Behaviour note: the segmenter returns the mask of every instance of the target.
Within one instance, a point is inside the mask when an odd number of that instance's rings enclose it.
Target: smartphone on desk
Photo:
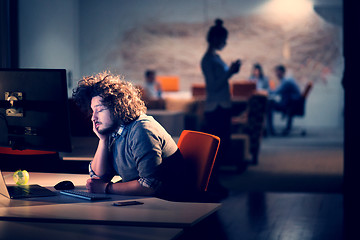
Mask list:
[[[144,204],[143,202],[135,201],[122,201],[118,202],[114,202],[113,205],[114,206],[123,206],[136,205],[140,205]]]

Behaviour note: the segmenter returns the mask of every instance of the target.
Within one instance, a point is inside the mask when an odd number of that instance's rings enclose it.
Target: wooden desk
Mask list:
[[[47,223],[27,222],[0,221],[0,239],[15,240],[21,239],[32,240],[71,240],[75,239],[98,240],[143,240],[170,240],[177,239],[178,236],[182,234],[183,230],[176,228],[165,228],[143,227],[113,226],[97,225],[93,225],[77,224]]]
[[[187,228],[191,227],[216,211],[220,206],[220,204],[214,203],[194,203],[172,202],[152,197],[148,198],[142,198],[131,196],[111,195],[111,200],[100,202],[91,202],[58,194],[60,195],[54,197],[34,198],[19,200],[10,200],[0,195],[0,220],[33,222],[62,223],[93,224],[104,225],[140,226],[145,227],[158,227]],[[45,186],[52,186],[60,180],[72,180],[78,189],[84,189],[84,182],[88,177],[87,175],[65,174],[30,173],[30,184],[36,183]],[[145,203],[143,205],[120,207],[111,206],[113,201],[126,200],[136,198]],[[8,178],[9,174],[3,173]]]
[[[90,178],[88,174],[74,174],[44,173],[40,173],[30,172],[29,175],[29,180],[28,184],[38,184],[44,187],[47,187],[54,191],[53,186],[59,182],[65,180],[69,180],[73,182],[76,187],[80,187],[80,188],[85,186],[87,179],[89,179]],[[14,182],[12,176],[13,172],[3,172],[3,175],[7,185],[14,185]]]
[[[231,102],[232,106],[231,108],[232,116],[240,115],[240,114],[246,110],[248,102],[248,98],[242,97],[232,97]],[[198,97],[193,99],[194,108],[195,108],[199,115],[203,115],[204,114],[205,102],[205,98],[203,97]]]

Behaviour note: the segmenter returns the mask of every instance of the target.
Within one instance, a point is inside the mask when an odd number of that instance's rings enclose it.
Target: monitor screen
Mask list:
[[[71,151],[70,131],[69,121],[66,75],[66,70],[62,69],[0,69],[0,146],[9,147],[20,150],[27,149],[62,152],[67,152]]]

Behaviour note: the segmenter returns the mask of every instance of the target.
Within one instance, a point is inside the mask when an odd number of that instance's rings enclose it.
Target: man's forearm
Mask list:
[[[109,158],[109,154],[108,147],[109,141],[107,140],[99,140],[98,146],[92,162],[91,165],[91,167],[93,171],[97,176],[101,177],[107,173],[109,172],[110,167]]]
[[[154,189],[142,186],[137,180],[133,180],[128,182],[123,182],[110,184],[110,186],[108,186],[107,193],[115,194],[128,195],[134,195],[151,196],[155,193]]]

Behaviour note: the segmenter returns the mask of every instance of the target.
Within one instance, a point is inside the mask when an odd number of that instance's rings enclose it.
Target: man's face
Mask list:
[[[282,71],[278,69],[275,69],[275,73],[279,80],[280,80],[284,77],[285,73]]]
[[[150,73],[146,78],[146,80],[148,83],[152,83],[155,82],[155,74],[154,73]]]
[[[91,101],[92,117],[91,119],[93,123],[96,130],[101,134],[105,135],[110,134],[114,132],[118,126],[118,124],[113,119],[110,111],[107,107],[102,104],[102,97],[98,96],[94,96]]]

